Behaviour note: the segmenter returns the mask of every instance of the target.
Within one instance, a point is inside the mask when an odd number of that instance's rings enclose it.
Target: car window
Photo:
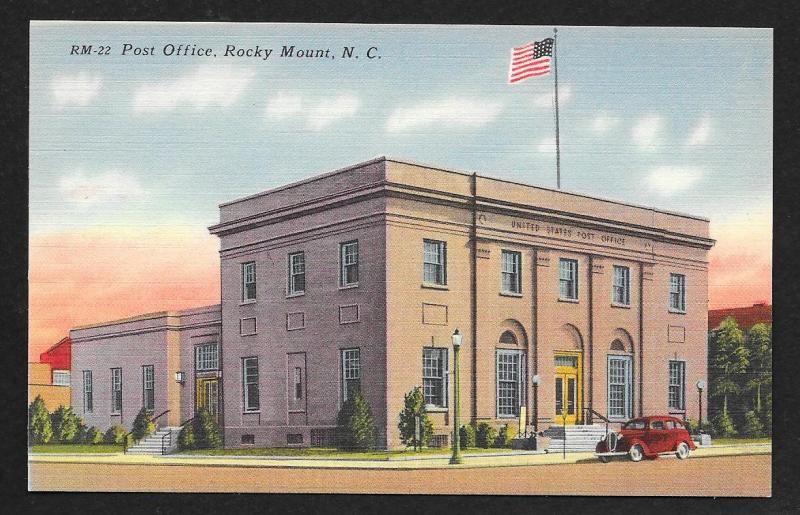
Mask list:
[[[671,430],[675,428],[675,424],[674,421],[668,420],[669,421],[665,421],[665,428],[669,430]]]
[[[623,428],[626,429],[632,430],[643,429],[645,428],[645,421],[641,420],[634,420],[625,424]]]
[[[651,429],[664,429],[664,425],[662,421],[655,421],[651,422]]]

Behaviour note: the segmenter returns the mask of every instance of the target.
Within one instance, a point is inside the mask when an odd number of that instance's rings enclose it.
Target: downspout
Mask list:
[[[593,324],[594,320],[593,313],[593,288],[594,264],[593,255],[589,253],[588,302],[588,344],[589,376],[588,380],[589,386],[589,395],[588,408],[593,411],[593,367],[594,363],[593,356]],[[593,416],[589,414],[589,420]],[[582,423],[587,423],[584,419]]]
[[[639,334],[639,356],[638,379],[639,393],[638,397],[639,411],[639,416],[643,416],[643,377],[644,369],[643,362],[644,316],[644,300],[643,296],[644,288],[644,264],[640,262],[639,271]]]
[[[471,385],[471,420],[475,421],[477,417],[477,225],[477,202],[476,198],[477,188],[477,174],[473,173],[471,179],[471,228],[470,232],[471,250],[470,293],[471,323],[472,362]]]

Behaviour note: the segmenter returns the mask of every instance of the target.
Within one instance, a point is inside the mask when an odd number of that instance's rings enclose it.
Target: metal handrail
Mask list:
[[[583,411],[588,414],[589,423],[593,423],[593,416],[596,416],[605,422],[606,429],[606,433],[608,433],[609,425],[611,422],[609,419],[596,411],[587,407],[583,407]]]
[[[127,453],[128,443],[128,437],[132,435],[133,431],[131,430],[123,436],[123,453]],[[156,420],[171,411],[168,409],[161,413],[157,416],[150,420],[155,423]],[[162,450],[163,448],[163,436],[162,438]]]
[[[168,409],[161,413],[157,416],[152,418],[151,420],[154,422],[161,417],[166,414],[170,412],[170,410]]]

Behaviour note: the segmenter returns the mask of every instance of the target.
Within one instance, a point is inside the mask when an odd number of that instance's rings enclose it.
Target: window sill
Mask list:
[[[287,299],[292,298],[301,297],[305,295],[305,291],[301,291],[303,292],[299,292],[291,293],[287,294],[286,297]]]
[[[339,286],[338,290],[347,290],[351,289],[358,288],[359,284],[358,283],[354,283],[354,284]]]
[[[522,298],[524,294],[520,293],[502,291],[498,293],[500,296],[516,298]]]
[[[612,302],[611,305],[611,307],[616,308],[627,309],[631,309],[631,305],[629,304],[621,304]]]
[[[518,415],[498,415],[497,418],[500,419],[517,419],[518,417]]]
[[[254,304],[258,301],[255,299],[250,300],[242,301],[239,304],[240,306]]]
[[[673,308],[669,308],[668,312],[672,314],[676,314],[685,315],[687,311],[683,310],[678,310]]]
[[[441,290],[449,291],[449,287],[446,284],[442,285],[433,283],[429,283],[423,282],[421,285],[422,288]]]
[[[252,333],[240,333],[240,336],[244,337],[247,336],[253,336],[259,334],[256,332]]]
[[[579,303],[579,300],[578,299],[574,299],[564,298],[559,297],[557,302],[561,302],[577,304]]]
[[[432,407],[427,407],[425,408],[426,412],[431,413],[446,413],[450,410],[449,409],[448,407],[440,407],[430,406]]]
[[[243,411],[242,414],[245,415],[259,414],[262,412],[259,410],[255,411]]]

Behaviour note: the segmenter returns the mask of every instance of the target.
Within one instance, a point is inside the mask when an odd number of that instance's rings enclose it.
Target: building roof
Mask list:
[[[756,303],[751,306],[728,308],[709,310],[708,317],[708,329],[711,330],[718,328],[726,317],[733,317],[742,329],[748,329],[758,323],[772,323],[772,305],[764,302]]]

